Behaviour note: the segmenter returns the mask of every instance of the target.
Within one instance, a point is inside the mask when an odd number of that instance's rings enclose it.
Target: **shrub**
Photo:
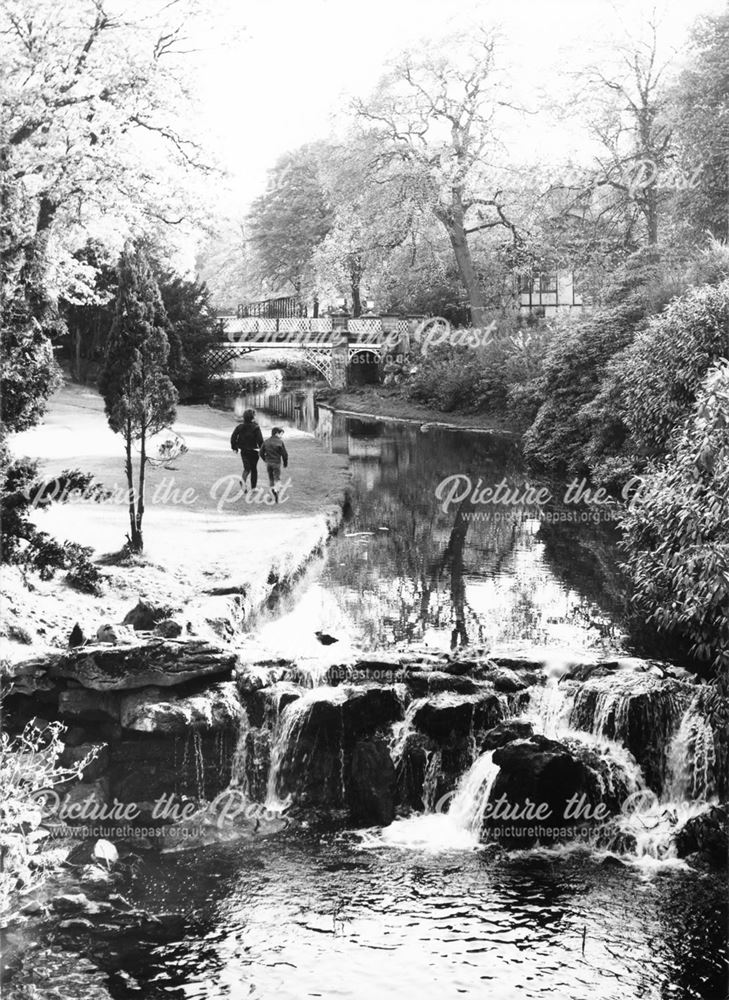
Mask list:
[[[59,568],[69,571],[68,582],[77,589],[94,593],[98,592],[101,576],[90,558],[92,550],[76,543],[60,542],[38,528],[31,519],[33,509],[45,509],[57,498],[67,498],[72,491],[79,490],[99,500],[103,498],[104,492],[100,486],[93,483],[93,477],[78,470],[66,470],[53,480],[45,481],[38,479],[36,463],[29,459],[12,459],[5,442],[0,444],[0,497],[3,513],[0,525],[1,548],[4,561],[38,571],[42,579],[50,579]]]
[[[61,767],[58,762],[63,746],[61,735],[66,729],[60,722],[42,724],[32,720],[19,736],[11,737],[6,731],[0,734],[0,874],[0,913],[8,909],[17,890],[29,887],[41,878],[38,867],[33,865],[33,859],[38,847],[42,815],[36,793],[80,777],[83,770],[93,757],[93,752],[70,768]]]
[[[663,632],[690,640],[693,656],[720,671],[726,684],[729,665],[729,364],[724,360],[711,369],[699,391],[694,409],[675,436],[665,466],[651,466],[622,523],[624,538],[621,544],[627,554],[627,567],[635,587],[634,606]]]

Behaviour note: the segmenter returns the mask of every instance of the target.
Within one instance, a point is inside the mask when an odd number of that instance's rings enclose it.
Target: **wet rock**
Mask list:
[[[588,795],[592,787],[591,775],[586,765],[576,759],[566,745],[536,734],[527,740],[512,741],[493,752],[493,760],[500,768],[492,789],[490,802],[496,803],[502,795],[511,815],[505,818],[487,817],[483,826],[488,836],[493,836],[495,830],[499,843],[506,845],[530,845],[540,838],[533,832],[535,827],[558,828],[570,825],[565,816],[568,800],[574,795]],[[541,815],[524,812],[530,809],[541,809]],[[518,810],[518,815],[513,817],[513,810]]]
[[[238,732],[227,728],[216,730],[188,730],[184,733],[164,734],[150,734],[124,730],[124,738],[109,745],[111,760],[109,774],[112,794],[121,802],[143,802],[157,799],[164,794],[186,795],[195,798],[212,798],[229,785],[231,777],[233,758],[238,740]]]
[[[529,683],[523,676],[519,677],[516,672],[506,667],[496,665],[484,672],[484,678],[494,685],[495,690],[505,693],[516,693],[524,690],[529,687]]]
[[[304,689],[297,685],[287,681],[279,681],[267,687],[245,692],[241,696],[250,725],[256,728],[260,728],[265,725],[272,727],[276,720],[287,706],[302,696]]]
[[[55,913],[64,914],[76,914],[85,913],[86,915],[100,913],[102,908],[98,903],[91,901],[84,893],[68,893],[56,897],[50,901],[50,907]]]
[[[185,696],[176,692],[152,687],[121,697],[120,719],[123,729],[146,733],[174,735],[186,733],[190,729],[210,730],[237,729],[242,713],[242,709],[237,693],[236,685],[232,682],[225,682],[211,686],[199,694]]]
[[[357,741],[353,748],[347,785],[347,796],[352,822],[361,826],[388,825],[393,821],[395,814],[395,795],[396,779],[395,768],[386,744],[380,739]]]
[[[569,722],[575,728],[591,732],[597,727],[600,735],[623,744],[633,755],[642,768],[647,785],[657,793],[661,793],[666,767],[666,749],[676,728],[687,701],[687,689],[679,683],[667,678],[663,679],[646,672],[629,672],[621,670],[607,677],[593,677],[577,690]]]
[[[288,707],[286,711],[295,714],[287,720],[284,715],[283,725],[289,725],[290,734],[278,775],[277,793],[282,796],[293,794],[296,804],[333,809],[345,807],[345,780],[353,746],[360,739],[373,736],[378,730],[389,729],[392,723],[402,718],[402,706],[394,689],[374,687],[366,688],[320,688]]]
[[[369,735],[377,729],[389,727],[392,723],[403,718],[403,707],[393,687],[372,687],[351,690],[342,707],[342,721],[347,743],[361,736]]]
[[[79,743],[72,746],[67,741],[59,759],[61,766],[68,768],[73,768],[80,764],[87,756],[91,758],[84,768],[81,774],[83,781],[92,781],[103,776],[107,771],[109,764],[109,751],[107,743]]]
[[[396,793],[398,805],[407,810],[423,811],[425,807],[423,799],[423,791],[429,756],[433,752],[434,746],[431,740],[423,734],[416,732],[409,732],[405,739],[396,762]]]
[[[442,692],[450,692],[460,694],[475,694],[479,689],[478,685],[468,676],[456,675],[440,671],[424,671],[420,670],[408,672],[403,680],[415,697],[424,697]]]
[[[440,745],[461,741],[471,733],[492,728],[503,716],[503,708],[497,696],[492,693],[481,695],[459,695],[444,693],[427,699],[416,710],[413,716],[413,726]]]
[[[182,634],[184,630],[183,624],[173,618],[165,618],[154,627],[154,633],[164,638],[176,638]]]
[[[236,662],[235,654],[202,640],[165,640],[160,638],[144,642],[127,643],[113,647],[105,646],[88,646],[62,654],[49,667],[49,676],[75,680],[85,688],[100,691],[128,690],[150,686],[171,686],[202,678],[214,678],[229,679]]]
[[[75,623],[68,639],[68,646],[71,648],[76,648],[85,645],[88,640],[83,631],[78,623]]]
[[[527,739],[533,735],[533,725],[526,721],[515,720],[500,723],[487,732],[481,742],[481,753],[499,748],[516,739]]]
[[[142,600],[140,600],[135,607],[130,610],[125,616],[123,620],[123,624],[131,627],[136,631],[152,631],[156,625],[166,619],[169,619],[171,609],[167,607],[156,607]]]
[[[303,704],[303,700],[288,708],[288,712],[296,712],[289,740],[285,748],[278,773],[276,791],[283,798],[290,794],[296,804],[324,808],[340,808],[344,807],[344,751],[345,733],[341,701],[320,697]]]
[[[725,869],[729,855],[729,808],[725,805],[709,806],[704,812],[689,819],[675,834],[676,851],[679,857],[686,857],[696,855],[717,867]]]

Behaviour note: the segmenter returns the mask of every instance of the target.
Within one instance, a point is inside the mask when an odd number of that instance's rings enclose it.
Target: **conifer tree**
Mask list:
[[[122,435],[125,443],[125,469],[128,487],[130,530],[128,538],[130,549],[136,553],[143,550],[142,522],[144,511],[144,493],[148,438],[173,422],[176,414],[177,393],[168,374],[169,344],[167,334],[168,322],[157,284],[144,251],[129,247],[121,255],[114,319],[109,338],[100,385],[109,425],[114,432]],[[140,454],[136,488],[134,480],[133,447],[136,443]]]

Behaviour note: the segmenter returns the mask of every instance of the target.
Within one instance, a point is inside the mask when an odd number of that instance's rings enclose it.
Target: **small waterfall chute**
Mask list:
[[[462,778],[450,803],[448,815],[459,829],[465,830],[479,838],[486,809],[494,783],[500,769],[493,761],[493,751],[487,751],[478,758]]]

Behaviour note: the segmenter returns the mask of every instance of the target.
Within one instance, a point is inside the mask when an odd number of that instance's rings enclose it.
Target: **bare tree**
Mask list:
[[[504,146],[500,134],[501,111],[515,110],[495,61],[495,34],[484,30],[475,39],[460,37],[439,45],[436,52],[404,55],[382,81],[371,101],[355,103],[355,112],[361,124],[379,140],[379,153],[373,165],[380,183],[407,182],[414,196],[433,213],[446,231],[470,303],[473,325],[485,326],[487,301],[473,258],[469,235],[475,231],[503,226],[516,241],[518,229],[507,213],[502,168],[497,162]]]

